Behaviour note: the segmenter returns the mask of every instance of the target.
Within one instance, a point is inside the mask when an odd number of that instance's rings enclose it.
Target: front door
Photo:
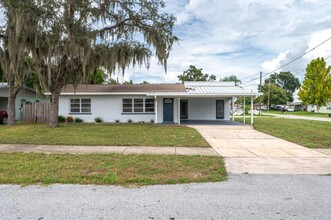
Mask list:
[[[224,119],[224,100],[216,100],[216,119]]]
[[[188,119],[188,101],[186,100],[181,100],[180,107],[180,118],[183,119]]]
[[[174,112],[173,103],[173,98],[164,98],[163,101],[163,122],[170,122],[170,123],[174,121],[174,115],[173,110]]]

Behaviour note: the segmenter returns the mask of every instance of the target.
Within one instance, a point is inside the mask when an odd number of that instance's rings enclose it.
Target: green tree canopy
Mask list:
[[[228,81],[232,82],[235,82],[235,85],[243,84],[242,83],[240,79],[237,79],[239,78],[235,75],[229,75],[231,76],[227,76],[225,77],[220,79],[220,81],[226,81],[230,82]]]
[[[326,62],[325,62],[324,58],[318,58],[313,60],[307,65],[305,77],[302,85],[299,91],[298,95],[301,101],[306,104],[313,104],[317,106],[317,111],[319,111],[319,108],[324,105],[331,101],[331,66],[326,66]]]
[[[300,84],[299,79],[294,76],[290,71],[286,71],[288,72],[283,72],[271,74],[268,79],[265,80],[265,84],[268,84],[270,78],[270,83],[272,83],[278,85],[283,89],[285,90],[288,97],[288,101],[293,102],[293,94],[296,90],[300,88]]]
[[[286,104],[288,100],[288,97],[286,91],[278,85],[271,83],[270,86],[270,104],[273,105],[277,105]],[[267,104],[268,102],[268,97],[269,85],[267,84],[265,84],[263,88],[263,102]]]
[[[102,69],[97,69],[94,73],[90,75],[88,83],[91,84],[102,84],[106,82],[107,75],[105,73]]]
[[[214,75],[210,75],[202,72],[202,69],[199,69],[193,65],[190,65],[188,70],[185,70],[182,75],[179,75],[178,77],[179,81],[183,82],[188,81],[214,81],[216,80],[216,76]]]

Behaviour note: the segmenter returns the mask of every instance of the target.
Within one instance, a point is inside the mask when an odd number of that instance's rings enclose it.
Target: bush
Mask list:
[[[94,119],[96,123],[102,123],[103,121],[104,120],[100,117],[97,117]]]
[[[84,120],[80,118],[75,118],[74,121],[76,123],[82,123]]]
[[[115,120],[116,123],[120,123],[120,120]]]
[[[128,123],[132,123],[133,122],[132,119],[128,119]]]
[[[59,123],[63,123],[66,122],[66,117],[61,115],[58,116],[58,121]]]
[[[67,124],[68,123],[72,123],[74,120],[72,116],[67,116],[66,119]]]
[[[150,122],[152,124],[154,124],[154,119],[151,119]]]

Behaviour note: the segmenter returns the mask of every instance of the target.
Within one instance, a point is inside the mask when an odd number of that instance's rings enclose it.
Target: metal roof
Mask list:
[[[237,94],[252,93],[244,89],[238,86],[188,86],[187,88],[186,86],[187,93],[192,94]]]

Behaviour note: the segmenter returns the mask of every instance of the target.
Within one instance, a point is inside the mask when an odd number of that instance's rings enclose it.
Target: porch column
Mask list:
[[[245,97],[242,98],[244,98],[243,103],[243,124],[245,124]]]
[[[251,125],[253,125],[253,116],[254,118],[253,113],[254,109],[253,108],[253,97],[251,97]]]
[[[179,96],[178,98],[178,103],[177,110],[178,124],[178,125],[182,124],[180,122],[180,102],[181,98]]]
[[[232,120],[234,123],[234,97],[232,97]]]
[[[158,122],[158,107],[157,96],[155,96],[155,102],[154,100],[155,106],[155,124],[159,123]]]

